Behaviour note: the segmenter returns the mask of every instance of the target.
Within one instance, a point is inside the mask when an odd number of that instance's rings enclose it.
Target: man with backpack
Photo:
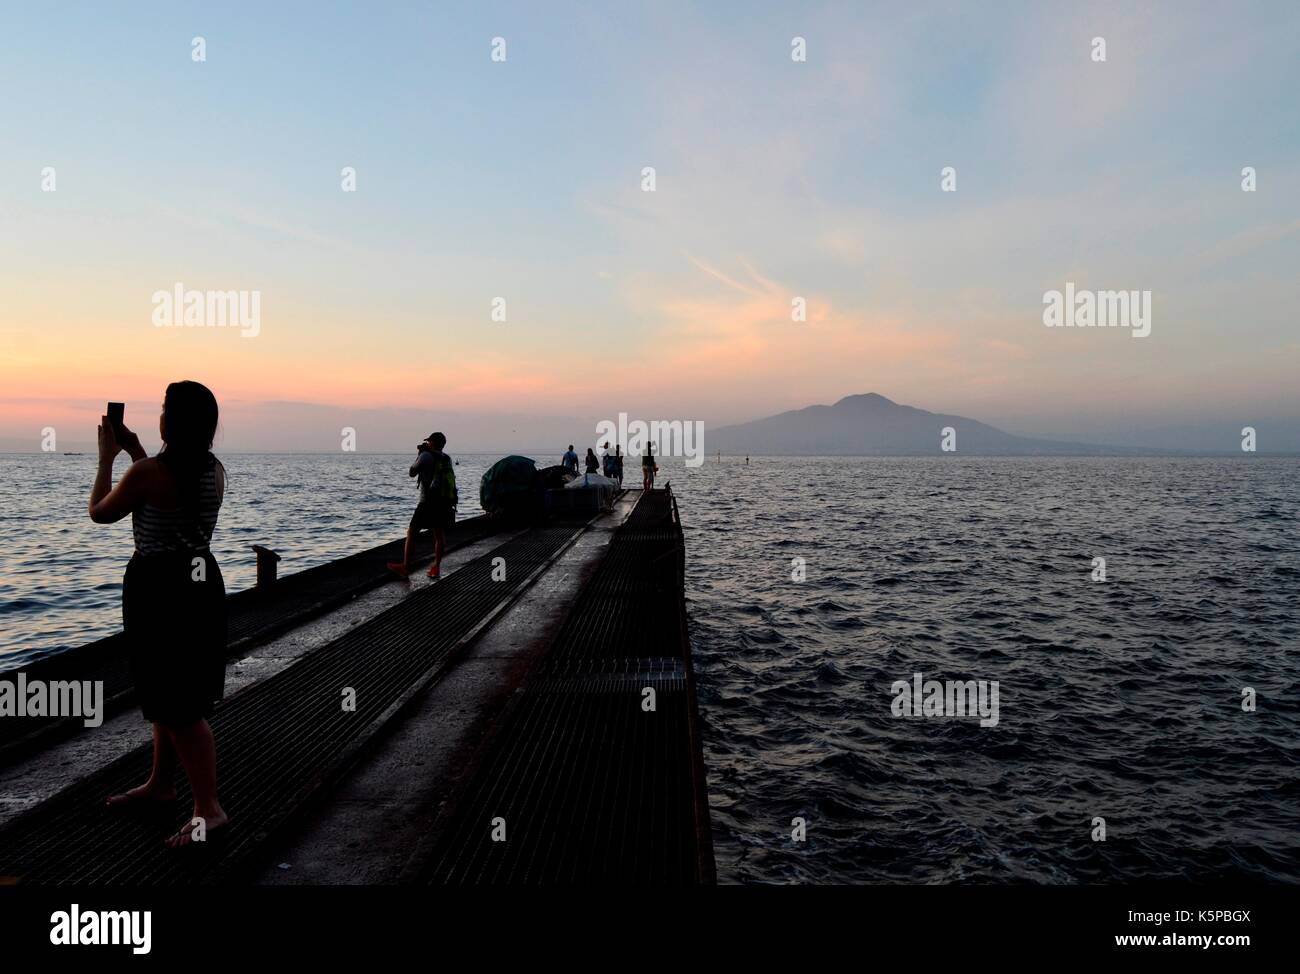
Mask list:
[[[389,562],[388,569],[405,578],[410,572],[416,534],[423,528],[431,529],[434,536],[434,558],[427,577],[438,579],[445,545],[445,529],[455,523],[458,496],[453,463],[443,451],[447,439],[442,432],[434,432],[417,447],[417,459],[409,469],[409,476],[419,477],[420,499],[407,530],[402,562]]]

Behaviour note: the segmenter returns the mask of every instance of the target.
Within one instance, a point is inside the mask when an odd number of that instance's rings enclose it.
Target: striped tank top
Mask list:
[[[199,485],[197,519],[180,509],[166,510],[147,503],[133,512],[132,518],[134,542],[137,553],[147,555],[180,552],[207,552],[216,525],[221,502],[217,487],[217,474],[215,464],[200,476]]]

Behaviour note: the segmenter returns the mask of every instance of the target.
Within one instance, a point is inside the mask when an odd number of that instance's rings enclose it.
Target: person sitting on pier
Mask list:
[[[409,469],[409,476],[419,477],[420,499],[407,529],[402,562],[388,562],[388,569],[403,577],[410,575],[416,536],[422,528],[432,529],[434,539],[434,560],[427,573],[429,578],[438,578],[445,545],[445,529],[454,525],[458,496],[453,462],[443,451],[447,439],[442,432],[435,432],[417,446],[417,459]]]
[[[193,796],[193,820],[164,842],[173,849],[224,836],[230,820],[217,798],[216,743],[208,721],[224,692],[227,644],[225,587],[221,571],[209,548],[227,482],[224,467],[210,451],[218,423],[218,404],[210,390],[198,382],[184,381],[167,386],[158,428],[164,447],[155,458],[148,458],[136,434],[104,417],[98,431],[100,464],[89,501],[89,514],[94,523],[114,523],[131,513],[135,549],[124,575],[122,593],[123,627],[136,696],[146,720],[152,722],[153,756],[151,775],[144,784],[107,799],[109,807],[161,807],[177,798],[174,777],[178,759],[186,772]],[[133,461],[115,487],[112,483],[113,461],[123,449]],[[193,834],[200,820],[204,831]]]
[[[574,450],[574,446],[570,444],[567,451],[563,456],[562,461],[562,466],[570,473],[576,476],[578,472],[578,464],[579,460],[578,456]]]
[[[599,461],[594,452],[594,449],[589,447],[585,459],[585,472],[588,474],[598,473],[599,469]]]
[[[655,475],[659,469],[655,461],[652,444],[647,442],[646,446],[646,450],[642,457],[643,479],[643,490],[653,490],[654,486]]]

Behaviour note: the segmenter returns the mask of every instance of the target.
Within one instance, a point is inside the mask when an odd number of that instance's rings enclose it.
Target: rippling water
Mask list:
[[[129,518],[110,526],[91,523],[86,509],[97,462],[95,455],[0,455],[0,661],[0,665],[80,644],[120,630],[121,578],[133,547]],[[252,544],[265,544],[281,554],[280,574],[302,570],[402,536],[418,498],[414,480],[406,476],[412,455],[220,455],[230,481],[212,546],[230,591],[251,587],[256,579]],[[478,482],[484,470],[500,456],[455,455],[461,501],[459,517],[478,515]],[[119,478],[127,462],[120,456],[114,469]]]
[[[1297,532],[1300,461],[1288,459],[753,459],[689,468],[662,462],[678,493],[687,534],[688,590],[720,880],[748,882],[1115,882],[1166,878],[1300,881],[1300,536]],[[121,574],[131,548],[129,524],[94,526],[84,513],[95,457],[0,456],[0,653],[32,654],[77,644],[118,630]],[[253,584],[252,543],[267,543],[283,553],[282,572],[299,570],[402,534],[416,497],[403,456],[229,456],[224,457],[232,481],[213,545],[232,591]],[[893,717],[891,685],[920,671],[928,678],[999,681],[999,724],[985,729],[976,720]],[[478,475],[497,457],[458,455],[463,517],[477,512]],[[788,836],[796,816],[807,821],[807,842],[795,845]],[[1108,581],[1091,582],[1092,558],[1105,557]],[[1256,714],[1241,709],[1243,686],[1259,693]],[[1095,817],[1105,818],[1107,840],[1091,840]],[[805,559],[805,580],[791,581],[793,558]]]
[[[917,882],[1122,882],[1162,878],[1300,882],[1300,536],[1297,532],[1300,462],[1293,459],[754,459],[748,468],[734,461],[674,473],[687,532],[688,583],[719,875],[724,881]],[[1000,681],[1000,723],[891,716],[891,684],[918,671],[937,678]],[[807,819],[807,843],[789,841],[794,817]],[[1091,582],[1092,558],[1105,557],[1108,581]],[[1243,713],[1241,690],[1257,690],[1258,712]],[[1091,841],[1093,817],[1105,818],[1106,842]],[[791,581],[794,557],[806,559],[806,581]]]

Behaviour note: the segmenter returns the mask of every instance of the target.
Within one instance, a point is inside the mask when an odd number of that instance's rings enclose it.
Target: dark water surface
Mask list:
[[[673,459],[661,463],[678,492],[687,535],[688,590],[720,880],[727,882],[1122,882],[1167,878],[1300,882],[1300,461],[1289,459],[959,459],[727,459],[689,470]],[[121,575],[131,549],[129,524],[94,526],[84,513],[95,457],[0,455],[0,666],[118,631]],[[231,591],[253,584],[253,542],[281,550],[286,574],[401,535],[416,499],[404,456],[226,456],[231,484],[213,545]],[[928,679],[998,681],[998,724],[981,728],[978,718],[894,717],[891,685],[918,672]],[[477,513],[477,479],[496,456],[458,455],[463,517]],[[789,840],[795,817],[806,820],[807,842]],[[1242,688],[1257,692],[1257,712],[1242,712]],[[1107,582],[1091,581],[1095,557],[1106,559]],[[1106,842],[1091,839],[1097,817],[1106,820]],[[791,580],[796,557],[804,560],[804,581]]]
[[[133,548],[130,517],[111,526],[91,523],[86,509],[98,459],[95,455],[0,454],[0,668],[20,659],[75,646],[120,630],[121,578]],[[340,455],[220,455],[228,474],[228,486],[212,546],[230,592],[253,586],[255,579],[254,543],[270,546],[281,554],[280,575],[299,571],[402,536],[418,499],[415,481],[406,475],[414,455]],[[482,473],[498,456],[455,455],[461,500],[460,518],[479,514],[478,485]],[[126,457],[117,458],[116,478],[125,470]]]
[[[732,459],[673,474],[687,531],[688,585],[720,879],[730,881],[909,882],[1122,882],[1167,878],[1300,882],[1300,461],[1292,459],[883,459]],[[891,685],[919,671],[927,678],[999,681],[1000,721],[987,729],[977,719],[893,717]],[[807,843],[789,840],[795,816],[807,820]],[[1257,713],[1242,712],[1242,687],[1257,690]],[[1092,558],[1105,557],[1107,582],[1092,582]],[[1105,818],[1106,842],[1092,841],[1093,818]],[[795,557],[805,559],[806,581],[791,581]]]

